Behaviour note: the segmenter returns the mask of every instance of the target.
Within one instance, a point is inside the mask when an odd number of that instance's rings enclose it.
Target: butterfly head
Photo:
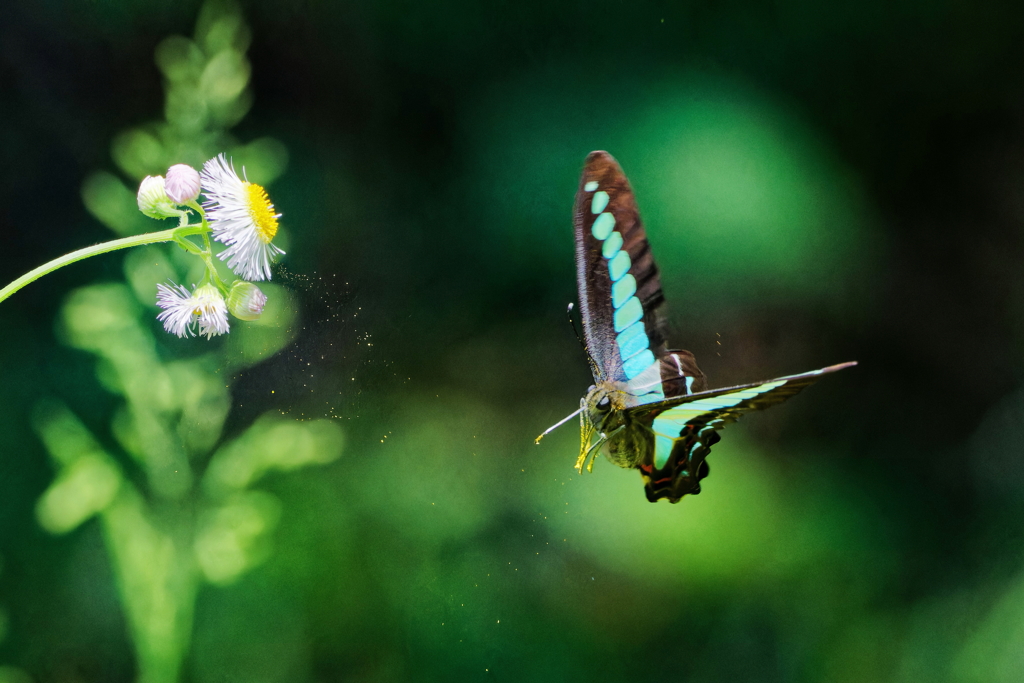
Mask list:
[[[626,392],[614,382],[599,380],[596,384],[590,387],[587,394],[581,401],[580,417],[581,437],[581,449],[576,465],[577,470],[581,472],[586,464],[588,471],[592,470],[594,459],[601,448],[608,440],[609,436],[616,433],[623,426],[623,411],[626,407]]]
[[[595,425],[595,427],[607,432],[609,427],[613,427],[617,413],[627,408],[627,392],[622,388],[618,386],[620,383],[602,380],[590,387],[586,396],[583,400],[583,411]]]

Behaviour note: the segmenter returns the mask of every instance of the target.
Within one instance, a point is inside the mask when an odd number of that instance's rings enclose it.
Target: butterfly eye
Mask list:
[[[604,396],[603,398],[598,401],[597,406],[602,409],[607,409],[610,405],[610,400],[608,396]]]

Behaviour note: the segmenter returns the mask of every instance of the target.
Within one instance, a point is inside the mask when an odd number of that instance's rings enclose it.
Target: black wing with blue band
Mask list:
[[[663,497],[676,501],[684,494],[698,492],[688,480],[693,476],[698,481],[709,473],[705,460],[712,445],[721,440],[717,432],[746,413],[766,408],[785,401],[826,374],[856,365],[852,362],[831,366],[817,370],[767,381],[702,392],[629,409],[630,416],[642,424],[649,424],[654,436],[653,456],[649,462],[641,462],[638,466],[645,480],[648,498],[653,501]]]
[[[641,221],[633,192],[625,175],[614,158],[604,152],[593,152],[587,157],[576,198],[575,215],[577,276],[584,333],[590,353],[602,375],[599,379],[627,383],[636,405],[662,400],[665,396],[661,379],[660,358],[665,354],[661,320],[656,309],[664,302],[659,277]]]

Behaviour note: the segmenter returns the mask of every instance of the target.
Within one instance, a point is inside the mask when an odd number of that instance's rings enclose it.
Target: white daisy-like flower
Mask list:
[[[263,187],[240,178],[223,153],[205,163],[201,176],[206,200],[203,204],[214,238],[229,247],[218,255],[238,276],[249,281],[269,280],[271,276],[270,265],[273,257],[284,252],[271,243],[278,230],[278,214],[274,214],[274,208]]]
[[[225,300],[218,289],[209,283],[190,292],[183,285],[167,284],[158,284],[157,305],[164,310],[156,318],[163,323],[165,331],[183,337],[197,334],[209,338],[230,332]]]

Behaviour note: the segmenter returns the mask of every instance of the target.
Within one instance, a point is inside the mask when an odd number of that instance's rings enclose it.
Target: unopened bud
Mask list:
[[[174,204],[184,205],[198,198],[201,186],[199,173],[193,168],[185,164],[177,164],[169,168],[167,174],[164,186],[167,195]]]
[[[260,317],[267,301],[266,295],[255,285],[249,282],[238,280],[232,285],[227,298],[228,311],[235,317],[245,321],[254,321]]]
[[[149,217],[157,219],[168,218],[178,218],[182,211],[176,208],[166,194],[163,176],[148,176],[141,181],[137,197],[138,207],[143,214]]]

